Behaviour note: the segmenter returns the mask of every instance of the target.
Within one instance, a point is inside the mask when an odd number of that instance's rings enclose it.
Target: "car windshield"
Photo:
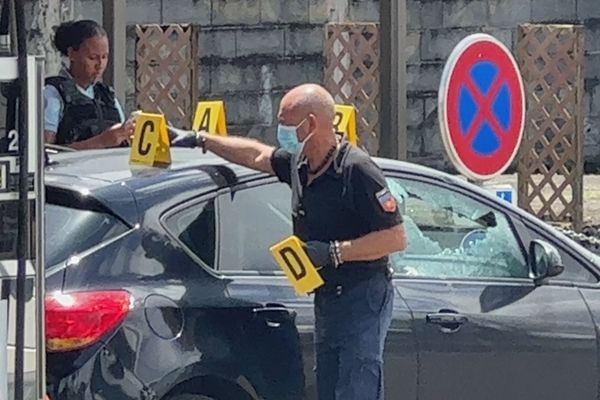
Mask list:
[[[72,256],[78,254],[126,231],[127,226],[114,217],[106,213],[53,204],[47,204],[45,225],[46,239],[46,268],[68,260]]]

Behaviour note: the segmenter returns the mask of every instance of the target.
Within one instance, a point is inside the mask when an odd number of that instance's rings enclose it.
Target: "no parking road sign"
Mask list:
[[[492,36],[484,34],[476,34],[463,39],[453,51],[445,67],[439,91],[439,113],[440,127],[445,148],[451,160],[459,171],[467,177],[477,181],[485,181],[502,173],[510,164],[516,155],[522,137],[525,120],[525,99],[523,83],[518,67],[510,51],[500,42]]]

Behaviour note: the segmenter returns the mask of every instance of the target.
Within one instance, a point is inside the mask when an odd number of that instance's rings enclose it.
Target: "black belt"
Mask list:
[[[365,281],[381,275],[385,276],[386,279],[391,280],[393,276],[393,269],[387,265],[380,267],[374,267],[373,271],[366,272],[364,271],[347,271],[341,276],[334,276],[328,279],[325,279],[325,284],[317,290],[318,293],[326,295],[339,295],[344,291],[350,290],[355,286]]]

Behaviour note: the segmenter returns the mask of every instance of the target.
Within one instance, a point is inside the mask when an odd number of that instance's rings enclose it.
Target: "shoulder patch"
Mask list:
[[[391,213],[395,212],[397,208],[397,204],[396,200],[389,190],[386,188],[376,193],[376,197],[378,202],[382,208],[386,212]]]

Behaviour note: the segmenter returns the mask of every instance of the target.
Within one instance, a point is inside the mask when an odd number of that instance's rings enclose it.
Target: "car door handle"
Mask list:
[[[428,323],[436,324],[440,325],[453,324],[463,324],[468,322],[468,318],[464,316],[457,314],[435,313],[437,314],[428,314],[426,318]]]
[[[458,331],[462,325],[468,322],[468,318],[464,316],[454,312],[441,312],[439,313],[427,314],[426,319],[426,323],[432,324],[439,325],[442,332],[445,333],[453,333]]]
[[[263,318],[266,325],[271,328],[276,328],[280,327],[283,321],[294,320],[296,316],[296,312],[285,307],[286,306],[275,304],[267,304],[266,307],[256,308],[252,310],[254,314]]]

